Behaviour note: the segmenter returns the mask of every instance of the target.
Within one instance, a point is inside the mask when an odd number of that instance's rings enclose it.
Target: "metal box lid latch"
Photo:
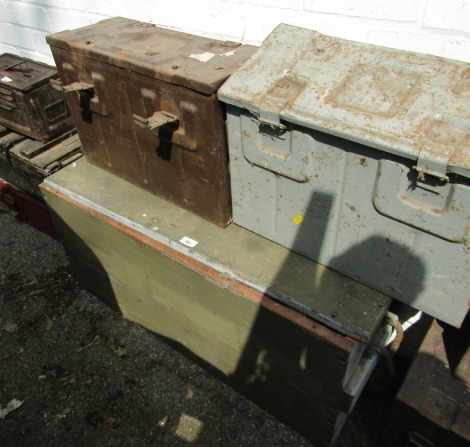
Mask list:
[[[155,137],[159,138],[160,128],[165,126],[169,127],[174,128],[178,127],[179,122],[178,118],[171,114],[164,111],[158,111],[148,118],[145,118],[134,114],[133,116],[135,124],[143,128],[147,129],[154,134]]]
[[[305,80],[299,78],[299,76],[293,77],[289,70],[285,70],[282,74],[282,76],[273,83],[260,103],[259,110],[259,120],[260,124],[264,124],[276,129],[285,130],[286,126],[281,123],[280,116],[282,110],[292,104],[303,90],[307,84]]]
[[[78,101],[83,114],[89,118],[89,116],[92,112],[103,116],[107,116],[108,112],[105,105],[99,101],[94,85],[90,83],[80,82],[73,82],[68,85],[63,85],[61,81],[57,79],[51,79],[50,82],[55,90],[62,91],[66,94],[74,94],[78,95]]]
[[[91,112],[91,102],[95,95],[94,92],[94,86],[91,84],[80,82],[73,82],[72,84],[64,86],[63,87],[65,93],[77,92],[78,94],[80,107],[81,107],[83,111],[87,112]]]
[[[267,95],[264,99],[260,107],[259,112],[259,121],[260,125],[266,125],[274,129],[286,130],[286,126],[281,123],[280,118],[280,111],[285,104],[285,100],[273,96]]]
[[[416,165],[414,168],[418,174],[416,181],[417,186],[432,192],[438,193],[440,192],[439,187],[444,185],[450,180],[447,174],[449,161],[453,153],[453,150],[440,148],[438,152],[432,145],[425,145],[419,153]]]
[[[274,129],[286,130],[286,126],[281,123],[280,116],[283,110],[287,109],[296,101],[298,97],[304,90],[308,84],[308,80],[304,79],[297,73],[294,77],[290,70],[285,70],[280,78],[276,80],[261,101],[259,108],[259,120],[260,124],[267,125]]]

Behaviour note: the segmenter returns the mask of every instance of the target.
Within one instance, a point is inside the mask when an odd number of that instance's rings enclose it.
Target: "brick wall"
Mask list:
[[[48,34],[65,29],[73,29],[117,15],[155,23],[162,26],[212,37],[259,44],[278,23],[288,23],[316,30],[326,34],[353,40],[438,55],[470,62],[470,0],[288,0],[57,0],[0,0],[0,53],[10,52],[52,64],[53,60],[44,38]]]

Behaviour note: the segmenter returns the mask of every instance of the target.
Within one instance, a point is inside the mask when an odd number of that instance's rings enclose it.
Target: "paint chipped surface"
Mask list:
[[[193,59],[197,60],[204,63],[207,62],[212,59],[215,55],[214,53],[206,52],[202,52],[204,53],[196,54],[190,54],[189,57]]]
[[[363,144],[378,150],[416,160],[424,146],[431,147],[436,156],[452,149],[448,162],[448,171],[470,177],[470,153],[467,142],[470,125],[470,104],[467,86],[470,78],[469,64],[463,62],[349,41],[322,35],[314,31],[289,25],[279,25],[268,37],[257,52],[220,89],[218,95],[222,101],[248,110],[261,119],[268,116],[271,121],[294,123]],[[282,81],[288,75],[288,89]]]

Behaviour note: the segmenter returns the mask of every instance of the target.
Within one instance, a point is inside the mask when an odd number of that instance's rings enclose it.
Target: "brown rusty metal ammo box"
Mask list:
[[[253,47],[230,42],[222,42],[211,39],[160,28],[150,24],[123,18],[112,18],[80,29],[61,32],[47,37],[63,83],[63,88],[81,140],[85,156],[89,162],[155,194],[189,210],[222,227],[231,222],[231,206],[224,112],[217,99],[216,92],[221,85],[254,51]]]
[[[55,67],[11,54],[5,53],[0,56],[0,124],[8,128],[37,140],[46,141],[72,128],[73,124],[67,109],[63,93],[54,89],[50,81],[57,80],[59,76]]]

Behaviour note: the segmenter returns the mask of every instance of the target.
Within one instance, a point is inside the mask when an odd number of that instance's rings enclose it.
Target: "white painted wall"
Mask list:
[[[287,23],[316,30],[322,33],[353,40],[442,56],[470,62],[470,0],[0,0],[0,53],[9,52],[48,63],[54,63],[45,38],[47,34],[88,25],[108,17],[122,16],[152,23],[162,26],[206,36],[258,44],[280,23]]]

